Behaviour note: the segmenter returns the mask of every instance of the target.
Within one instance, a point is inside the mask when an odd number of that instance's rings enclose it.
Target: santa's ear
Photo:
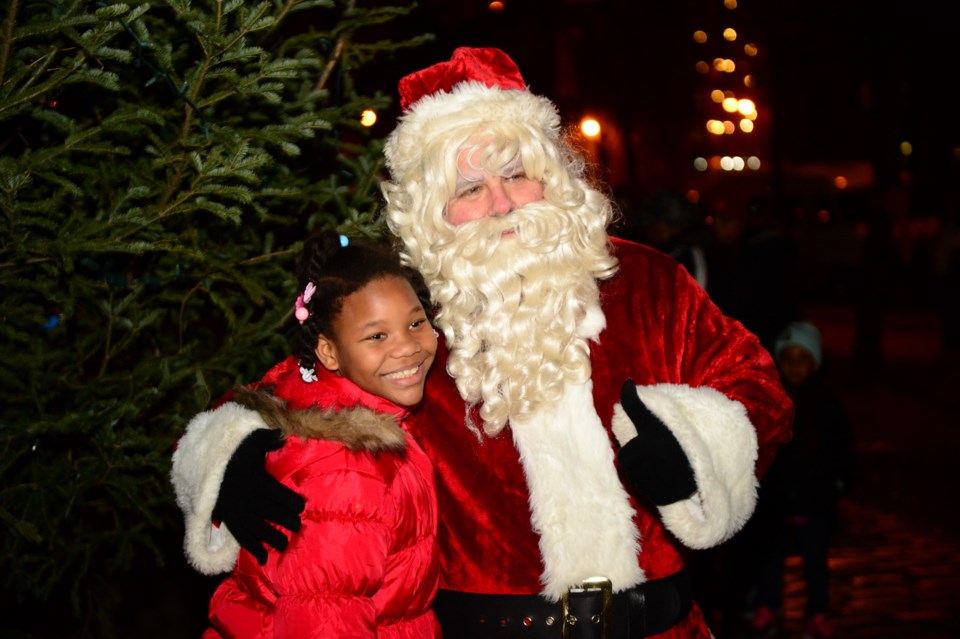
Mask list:
[[[315,349],[315,353],[319,362],[328,370],[332,372],[338,371],[340,367],[337,346],[332,340],[321,334],[318,337],[317,345]]]

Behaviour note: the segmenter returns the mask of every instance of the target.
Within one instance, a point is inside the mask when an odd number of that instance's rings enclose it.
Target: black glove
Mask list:
[[[301,526],[300,514],[305,507],[306,501],[294,491],[283,485],[265,470],[265,456],[267,452],[279,449],[283,444],[279,431],[272,429],[258,429],[246,437],[238,447],[228,462],[214,509],[214,516],[223,522],[240,545],[256,557],[260,565],[265,565],[267,557],[266,543],[282,552],[287,548],[288,540],[283,533],[266,522],[271,521],[293,532],[299,531]]]
[[[685,453],[674,436],[662,421],[652,413],[640,399],[633,382],[629,379],[621,388],[621,405],[637,429],[637,436],[621,447],[618,456],[620,469],[657,506],[667,505],[690,497],[697,489],[694,473]]]

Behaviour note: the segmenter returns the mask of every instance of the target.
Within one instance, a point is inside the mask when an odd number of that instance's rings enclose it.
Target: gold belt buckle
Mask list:
[[[603,577],[591,577],[584,580],[580,585],[571,587],[561,595],[562,629],[562,639],[570,639],[573,626],[579,623],[590,623],[599,624],[600,630],[599,639],[612,639],[612,624],[610,623],[613,599],[612,584],[609,578]],[[601,612],[592,619],[578,619],[570,612],[569,597],[571,592],[580,592],[601,590]]]

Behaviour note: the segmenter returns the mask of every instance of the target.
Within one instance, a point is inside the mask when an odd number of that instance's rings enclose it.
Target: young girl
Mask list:
[[[295,355],[278,364],[255,386],[235,392],[232,401],[258,410],[267,422],[283,433],[284,445],[267,456],[267,471],[307,499],[300,532],[290,538],[286,553],[269,550],[264,566],[251,553],[243,550],[231,575],[218,587],[210,603],[211,627],[203,637],[364,637],[433,638],[441,636],[431,605],[438,584],[439,562],[436,551],[437,511],[432,466],[418,445],[401,429],[407,414],[422,399],[425,379],[436,352],[438,338],[427,317],[425,297],[417,297],[418,276],[387,252],[353,243],[341,248],[339,235],[326,232],[306,242],[295,315],[301,326],[295,341]]]

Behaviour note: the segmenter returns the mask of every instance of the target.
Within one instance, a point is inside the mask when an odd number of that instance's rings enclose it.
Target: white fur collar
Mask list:
[[[511,431],[521,459],[529,487],[533,526],[540,536],[540,548],[544,563],[543,595],[555,601],[565,590],[589,577],[607,576],[616,592],[645,581],[644,573],[638,565],[639,534],[633,522],[634,511],[616,472],[611,442],[593,406],[592,381],[582,383],[568,383],[560,401],[546,406],[530,419],[511,421]]]

